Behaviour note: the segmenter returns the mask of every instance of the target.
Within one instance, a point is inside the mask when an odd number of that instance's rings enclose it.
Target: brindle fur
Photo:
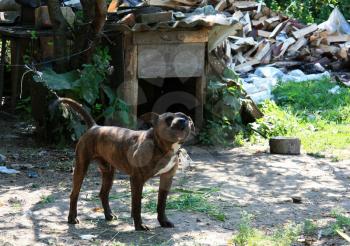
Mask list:
[[[114,174],[116,170],[121,171],[130,175],[130,179],[132,198],[132,215],[134,222],[135,230],[148,230],[148,227],[142,223],[141,214],[141,204],[142,190],[145,182],[156,174],[169,163],[170,159],[177,153],[175,147],[184,142],[189,135],[191,130],[192,120],[187,116],[182,113],[166,113],[159,115],[150,112],[146,117],[152,123],[153,127],[145,131],[136,131],[119,127],[101,126],[97,125],[89,113],[86,112],[80,104],[73,100],[68,98],[60,98],[56,102],[67,104],[81,115],[86,122],[89,128],[85,134],[80,138],[76,148],[75,167],[73,177],[73,186],[70,198],[70,207],[68,219],[68,223],[74,224],[79,223],[77,216],[77,202],[82,183],[90,162],[94,160],[98,161],[102,177],[102,184],[99,196],[101,200],[104,211],[105,219],[109,221],[115,217],[109,205],[109,193],[113,183]],[[176,157],[176,162],[169,172],[160,174],[160,180],[157,209],[159,223],[163,227],[174,227],[173,223],[168,220],[165,211],[167,195],[171,186],[173,177],[176,171],[178,165]]]

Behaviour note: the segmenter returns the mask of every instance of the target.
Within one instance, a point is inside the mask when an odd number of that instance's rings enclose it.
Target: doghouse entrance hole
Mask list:
[[[196,89],[196,78],[153,78],[151,79],[139,79],[138,108],[138,116],[148,112],[155,112],[160,114],[166,112],[182,112],[188,115],[193,119],[195,114],[195,108],[197,104],[195,95]]]

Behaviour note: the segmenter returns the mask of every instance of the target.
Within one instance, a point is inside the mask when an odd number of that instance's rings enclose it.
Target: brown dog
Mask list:
[[[82,183],[90,162],[94,159],[98,161],[102,176],[102,186],[99,194],[104,211],[105,219],[111,221],[114,217],[109,205],[109,193],[113,183],[114,174],[116,169],[124,172],[130,175],[131,190],[132,196],[132,215],[134,222],[135,230],[148,230],[148,227],[142,223],[141,214],[141,202],[143,185],[150,178],[160,175],[160,180],[157,209],[159,223],[163,227],[174,227],[173,223],[168,220],[165,211],[167,196],[172,183],[172,179],[176,171],[178,163],[178,151],[180,146],[190,134],[193,123],[189,117],[182,113],[166,113],[159,115],[151,112],[148,116],[153,128],[146,131],[134,131],[129,129],[117,127],[98,126],[88,112],[84,110],[80,104],[73,100],[68,98],[59,98],[56,103],[61,102],[67,104],[81,115],[87,124],[89,129],[80,139],[76,147],[76,160],[73,178],[73,188],[70,197],[70,207],[68,219],[68,223],[74,224],[79,223],[77,216],[77,202]]]

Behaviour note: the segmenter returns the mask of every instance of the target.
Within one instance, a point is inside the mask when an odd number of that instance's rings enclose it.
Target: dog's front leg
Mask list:
[[[131,190],[132,196],[132,215],[134,222],[135,230],[150,230],[147,226],[142,223],[141,212],[141,205],[142,193],[144,182],[143,178],[137,177],[130,177]]]
[[[166,203],[167,197],[172,184],[172,180],[177,168],[177,164],[168,172],[160,175],[160,182],[158,196],[158,202],[157,206],[158,220],[161,226],[164,227],[174,227],[174,224],[170,221],[168,219],[165,213]]]

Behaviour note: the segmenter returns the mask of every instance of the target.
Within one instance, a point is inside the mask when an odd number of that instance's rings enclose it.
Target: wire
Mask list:
[[[89,46],[89,47],[84,50],[83,50],[79,52],[74,53],[70,55],[57,58],[45,61],[44,62],[32,63],[31,66],[36,66],[48,64],[53,62],[67,59],[80,55],[88,51],[92,48],[92,45]],[[0,66],[15,67],[23,67],[27,68],[29,66],[26,64],[10,64],[0,63]]]

